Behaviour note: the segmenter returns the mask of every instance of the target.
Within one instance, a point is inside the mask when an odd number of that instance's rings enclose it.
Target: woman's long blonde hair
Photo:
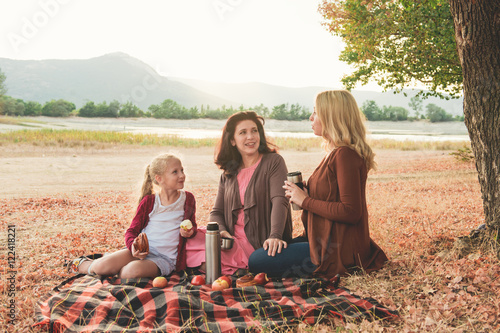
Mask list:
[[[155,176],[164,174],[166,172],[169,162],[175,159],[176,160],[181,161],[178,157],[172,154],[162,154],[154,158],[151,163],[147,165],[146,170],[144,175],[144,179],[139,200],[139,204],[145,196],[155,193],[153,184],[158,185],[158,183]]]
[[[376,169],[376,162],[373,160],[375,155],[366,140],[366,129],[364,123],[366,119],[364,115],[359,108],[354,98],[350,92],[345,90],[332,90],[320,92],[316,97],[315,106],[315,111],[321,122],[322,128],[322,136],[325,140],[327,150],[332,150],[337,147],[346,146],[356,151],[364,160],[366,164],[367,171]]]

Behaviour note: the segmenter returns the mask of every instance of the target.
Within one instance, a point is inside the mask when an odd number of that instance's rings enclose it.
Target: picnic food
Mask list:
[[[224,280],[228,283],[228,286],[231,286],[232,285],[232,281],[230,277],[223,275],[224,276],[220,276],[219,279]]]
[[[188,219],[187,219],[183,221],[182,222],[180,225],[181,228],[187,231],[191,230],[192,228],[192,222]]]
[[[228,282],[224,279],[218,278],[212,284],[212,290],[217,291],[223,290],[229,287],[229,286]]]
[[[166,278],[162,276],[158,276],[160,277],[156,277],[153,281],[153,287],[160,288],[165,288],[167,286],[168,282]]]
[[[142,232],[136,237],[133,243],[135,249],[142,253],[143,252],[149,252],[149,244],[148,239],[145,233]]]
[[[254,276],[251,274],[247,274],[241,277],[236,280],[236,287],[240,288],[241,287],[253,286],[257,284],[257,281],[255,281]]]
[[[266,283],[270,281],[266,273],[259,273],[254,277],[254,281],[258,284],[261,285],[265,285]]]
[[[205,279],[203,275],[197,275],[192,278],[191,283],[193,285],[204,285],[205,283]]]

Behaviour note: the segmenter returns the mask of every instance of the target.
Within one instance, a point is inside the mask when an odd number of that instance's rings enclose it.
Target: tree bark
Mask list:
[[[500,229],[500,2],[496,0],[450,0],[450,8],[454,21],[456,42],[463,73],[464,95],[464,116],[476,162],[477,171],[482,194],[485,222],[488,227],[496,232]]]

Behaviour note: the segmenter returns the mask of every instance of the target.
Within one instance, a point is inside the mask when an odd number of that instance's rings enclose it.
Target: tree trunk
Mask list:
[[[482,194],[486,225],[491,229],[498,232],[500,228],[500,2],[496,0],[450,0],[450,7],[455,27],[455,35],[459,57],[462,66],[464,89],[464,112],[465,122],[470,136],[472,149],[475,156],[478,176]]]

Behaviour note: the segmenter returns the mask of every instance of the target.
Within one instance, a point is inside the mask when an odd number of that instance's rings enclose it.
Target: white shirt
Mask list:
[[[155,254],[160,254],[166,256],[175,263],[177,256],[177,250],[179,242],[180,229],[180,225],[183,220],[186,195],[184,191],[180,189],[180,195],[176,202],[166,206],[162,206],[159,194],[155,194],[155,203],[153,208],[149,215],[150,220],[147,226],[141,231],[145,232],[148,238],[150,249],[150,253]]]

